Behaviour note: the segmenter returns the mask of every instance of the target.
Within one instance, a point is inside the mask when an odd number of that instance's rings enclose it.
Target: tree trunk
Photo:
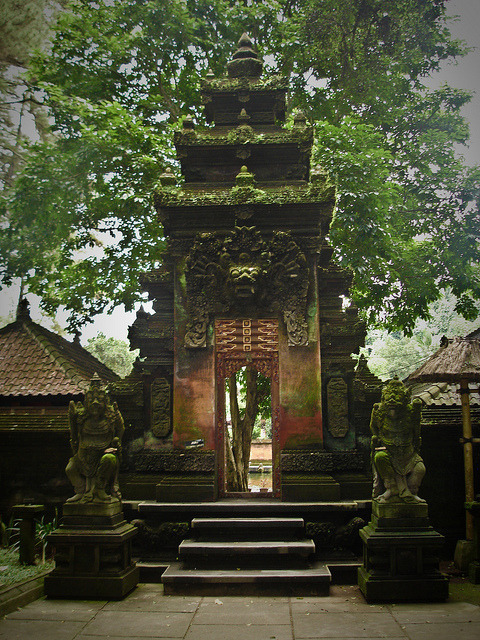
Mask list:
[[[248,472],[249,468],[252,433],[258,410],[258,403],[259,397],[257,385],[258,372],[252,368],[246,368],[246,402],[245,411],[241,415],[238,403],[237,378],[235,374],[229,377],[229,394],[232,429],[231,439],[227,430],[226,439],[226,459],[227,491],[234,492],[248,492]]]

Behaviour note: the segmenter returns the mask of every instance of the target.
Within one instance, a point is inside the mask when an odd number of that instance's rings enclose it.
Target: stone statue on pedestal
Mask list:
[[[372,435],[371,445],[374,476],[373,497],[380,503],[394,502],[415,503],[426,502],[418,497],[417,493],[425,473],[425,467],[419,453],[421,442],[420,431],[421,409],[421,400],[417,399],[410,403],[411,391],[396,377],[383,387],[381,402],[374,405],[372,412],[370,426]]]
[[[118,483],[118,471],[122,437],[124,432],[124,423],[116,403],[112,404],[106,392],[101,386],[101,379],[95,374],[85,395],[84,403],[71,401],[69,408],[70,441],[73,454],[66,467],[66,473],[75,490],[75,495],[68,499],[67,502],[92,503],[110,503],[121,499]]]

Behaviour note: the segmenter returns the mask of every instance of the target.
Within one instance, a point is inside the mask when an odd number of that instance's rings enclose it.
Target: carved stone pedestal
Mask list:
[[[139,570],[131,558],[131,541],[136,532],[136,528],[124,520],[121,503],[117,501],[108,504],[90,503],[65,503],[64,508],[64,515],[61,526],[48,536],[48,540],[55,546],[55,569],[45,578],[44,589],[47,596],[54,598],[121,599],[138,584]]]
[[[439,554],[444,542],[444,537],[428,525],[428,507],[427,503],[406,504],[399,501],[381,504],[374,500],[372,504],[372,521],[359,532],[364,546],[363,566],[358,570],[358,580],[361,591],[369,602],[434,601],[442,601],[448,598],[448,578],[439,572]]]

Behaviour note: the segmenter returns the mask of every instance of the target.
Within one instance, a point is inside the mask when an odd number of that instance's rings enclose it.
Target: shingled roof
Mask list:
[[[480,362],[480,327],[464,337],[457,337],[450,339],[442,338],[441,347],[419,368],[406,379],[412,390],[412,396],[420,398],[426,406],[437,407],[452,407],[461,405],[458,380],[466,375],[470,383],[470,405],[480,406],[480,391],[478,374]]]
[[[474,382],[480,382],[480,340],[468,337],[455,337],[451,339],[442,338],[440,348],[417,369],[407,377],[410,382],[418,381],[425,382],[459,382],[463,380]]]
[[[22,303],[19,308],[16,321],[0,329],[0,396],[24,397],[29,396],[41,396],[78,395],[84,393],[95,371],[104,383],[119,379],[117,375],[93,356],[77,342],[71,342],[32,321],[28,312],[28,305]]]
[[[460,406],[461,402],[458,384],[450,384],[445,382],[433,383],[421,383],[416,383],[411,386],[412,392],[412,397],[418,397],[426,406],[435,407],[451,407]],[[480,406],[480,392],[478,388],[472,387],[470,394],[470,405]]]

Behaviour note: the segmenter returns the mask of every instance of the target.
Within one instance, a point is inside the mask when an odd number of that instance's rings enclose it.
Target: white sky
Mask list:
[[[450,29],[454,37],[465,40],[469,46],[475,49],[455,65],[447,65],[438,76],[434,85],[446,82],[455,87],[477,92],[472,101],[463,111],[465,117],[469,120],[471,135],[469,147],[464,154],[468,164],[480,164],[480,0],[447,0],[447,10],[449,15],[459,15],[459,21],[450,24]],[[84,345],[89,338],[101,332],[108,336],[126,340],[128,328],[135,318],[135,313],[125,313],[120,306],[111,315],[103,314],[98,316],[92,324],[87,325],[82,333],[81,340]],[[10,290],[0,292],[0,316],[5,316],[14,312],[18,296],[18,288],[14,287]],[[32,318],[48,327],[52,327],[50,321],[42,317],[33,296],[29,295]],[[57,320],[61,326],[65,326],[65,314],[58,313]]]

